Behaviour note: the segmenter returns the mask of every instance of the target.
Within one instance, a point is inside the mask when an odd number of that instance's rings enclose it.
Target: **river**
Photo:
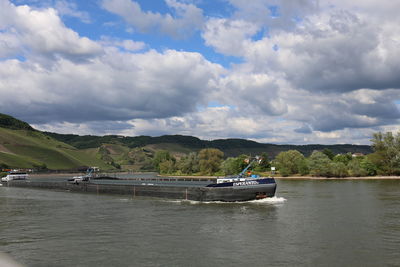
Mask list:
[[[0,187],[0,250],[26,266],[400,266],[400,180],[278,180],[277,196],[272,199],[238,203],[205,203],[119,196],[73,193],[19,188]]]

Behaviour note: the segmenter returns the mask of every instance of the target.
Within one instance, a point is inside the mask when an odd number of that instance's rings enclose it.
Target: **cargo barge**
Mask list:
[[[243,170],[240,175],[233,177],[218,178],[211,181],[183,181],[179,179],[164,178],[156,179],[121,179],[115,178],[111,179],[105,178],[97,179],[90,174],[82,176],[77,176],[71,179],[43,179],[11,180],[3,183],[3,186],[58,190],[76,192],[87,192],[99,194],[116,194],[129,195],[132,197],[151,197],[200,201],[223,201],[227,202],[244,201],[273,197],[275,195],[276,185],[274,178],[268,177],[243,177]]]

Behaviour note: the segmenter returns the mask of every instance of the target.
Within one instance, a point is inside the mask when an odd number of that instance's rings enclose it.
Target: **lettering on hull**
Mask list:
[[[253,185],[257,185],[260,183],[257,181],[244,181],[242,182],[235,182],[234,181],[233,186],[242,186]]]

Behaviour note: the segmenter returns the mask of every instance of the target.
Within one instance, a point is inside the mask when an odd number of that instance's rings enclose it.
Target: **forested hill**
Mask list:
[[[0,127],[14,130],[29,130],[34,131],[34,129],[27,123],[23,121],[17,119],[11,116],[4,114],[0,113]]]
[[[287,145],[265,144],[243,139],[221,139],[209,141],[200,139],[192,136],[172,135],[166,135],[157,137],[143,136],[129,137],[113,135],[99,136],[92,136],[90,135],[82,136],[70,134],[44,133],[58,140],[66,143],[80,149],[89,148],[96,148],[106,144],[114,144],[126,146],[130,148],[144,147],[150,145],[155,146],[169,144],[173,147],[181,147],[188,151],[198,151],[204,148],[217,148],[224,152],[225,156],[237,156],[241,154],[247,154],[256,155],[264,152],[268,153],[270,157],[274,157],[280,152],[290,150],[298,150],[306,156],[310,155],[315,150],[322,150],[326,148],[330,149],[335,154],[351,152],[367,154],[372,152],[371,147],[366,145],[352,145],[348,144],[338,145],[321,145],[317,144],[303,145]]]

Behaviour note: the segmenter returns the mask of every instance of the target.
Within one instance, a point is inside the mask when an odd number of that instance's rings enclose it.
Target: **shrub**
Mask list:
[[[310,157],[309,160],[310,174],[313,176],[322,176],[329,177],[332,175],[331,170],[331,161],[328,156],[323,153],[318,151],[314,151]]]
[[[275,163],[277,164],[277,167],[282,176],[287,176],[300,173],[301,168],[303,172],[306,172],[306,165],[305,157],[299,151],[295,150],[291,150],[279,153],[275,159]]]
[[[334,177],[344,177],[348,176],[348,172],[347,167],[343,162],[332,162],[331,165],[331,175]]]

